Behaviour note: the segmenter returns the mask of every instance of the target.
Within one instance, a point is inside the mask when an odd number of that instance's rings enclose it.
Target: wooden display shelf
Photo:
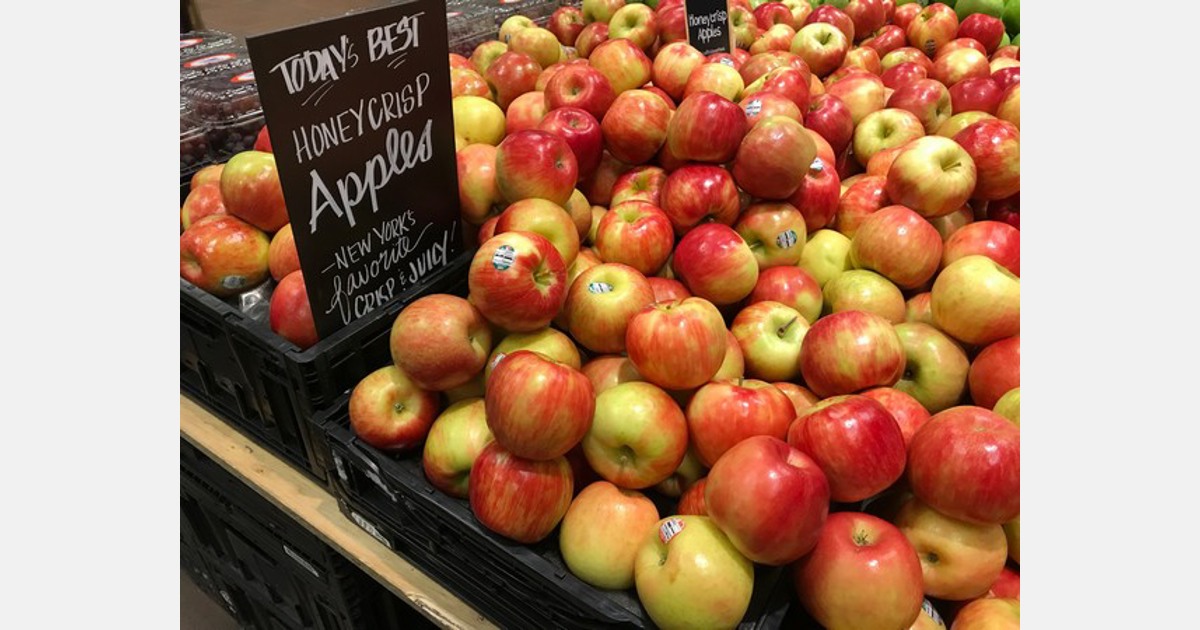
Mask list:
[[[471,607],[427,575],[352,523],[339,510],[337,500],[324,489],[271,453],[267,451],[181,393],[180,410],[181,435],[261,495],[280,508],[438,626],[446,628],[476,629],[497,627]]]

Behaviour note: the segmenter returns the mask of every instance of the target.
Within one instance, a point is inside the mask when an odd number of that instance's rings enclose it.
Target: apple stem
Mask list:
[[[781,336],[795,323],[799,316],[794,316],[785,324],[779,328],[777,334]]]

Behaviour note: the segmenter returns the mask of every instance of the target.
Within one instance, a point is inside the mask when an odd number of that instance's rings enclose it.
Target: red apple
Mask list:
[[[690,292],[717,305],[733,304],[749,295],[758,280],[758,264],[751,249],[739,234],[728,226],[718,223],[707,223],[695,227],[682,238],[676,247],[672,261],[672,268]]]
[[[760,30],[766,31],[776,24],[784,24],[794,29],[797,25],[793,16],[792,10],[781,2],[772,1],[760,4],[755,8],[753,12],[757,24]]]
[[[942,238],[930,223],[911,209],[899,205],[887,207],[869,215],[854,233],[850,252],[851,262],[858,268],[876,271],[903,289],[916,289],[932,279],[942,261]]]
[[[752,128],[760,121],[773,116],[783,116],[801,123],[805,120],[802,111],[793,101],[782,94],[775,92],[767,92],[761,91],[742,100],[740,105],[745,112],[748,126]]]
[[[805,20],[805,24],[828,23],[838,28],[850,43],[856,42],[856,31],[854,21],[846,12],[831,4],[825,4],[814,8]]]
[[[747,50],[761,34],[752,10],[748,2],[741,4],[732,1],[729,5],[729,21],[733,38],[732,46],[736,46],[735,50]]]
[[[811,77],[811,72],[808,66],[800,56],[787,51],[769,51],[753,54],[738,70],[742,77],[745,85],[750,85],[773,70],[784,67],[791,67]],[[714,54],[710,59],[719,56]]]
[[[608,79],[593,67],[585,64],[570,64],[555,74],[546,85],[545,91],[547,107],[550,112],[562,107],[576,107],[585,111],[597,120],[601,120],[617,96]]]
[[[913,62],[903,62],[892,67],[882,72],[881,78],[886,88],[890,88],[894,90],[898,90],[903,86],[918,80],[927,78],[928,71],[922,66]],[[893,91],[892,95],[888,100],[890,104],[895,95]]]
[[[930,76],[935,79],[950,87],[963,80],[975,77],[988,77],[991,72],[987,56],[983,53],[970,47],[966,46],[939,54],[934,63]],[[965,40],[973,44],[975,40]]]
[[[679,498],[676,513],[680,515],[693,515],[708,516],[705,500],[705,492],[707,485],[707,477],[698,480],[686,489]]]
[[[656,17],[658,29],[659,42],[664,46],[680,42],[685,43],[689,42],[686,10],[682,2],[673,3],[661,2],[656,10]]]
[[[912,2],[901,5],[897,5],[892,18],[892,23],[903,29],[907,28],[909,24],[924,7],[919,2]]]
[[[436,394],[422,389],[401,369],[392,364],[374,371],[359,381],[352,390],[348,405],[348,411],[351,428],[360,440],[378,449],[391,452],[407,451],[419,445],[430,429],[438,412],[438,399]]]
[[[958,613],[952,626],[953,630],[1020,630],[1020,603],[1019,598],[983,598],[967,603]]]
[[[496,147],[480,143],[475,143],[462,148],[456,153],[460,207],[464,220],[473,225],[479,225],[492,216],[496,216],[497,206],[503,205],[495,174]]]
[[[613,15],[625,4],[625,0],[588,0],[581,3],[584,22],[591,23],[595,22],[607,24],[611,20]]]
[[[793,205],[786,203],[754,203],[745,210],[734,227],[750,247],[758,263],[760,272],[770,267],[783,266],[794,266],[798,263],[807,235],[805,218]]]
[[[221,195],[219,182],[210,182],[196,186],[192,186],[181,207],[180,216],[181,232],[187,229],[194,223],[208,216],[227,214]],[[278,281],[282,276],[277,277],[272,275]]]
[[[889,200],[886,190],[886,178],[867,175],[851,184],[841,196],[836,214],[834,227],[839,232],[852,239],[867,217],[889,205]]]
[[[492,89],[484,77],[473,69],[453,68],[451,72],[451,92],[453,97],[464,95],[477,96],[490,100],[494,100]]]
[[[546,109],[544,93],[533,91],[518,96],[509,106],[506,112],[506,135],[512,135],[518,131],[537,128],[538,124],[546,114]]]
[[[487,384],[485,401],[487,423],[498,443],[506,450],[519,457],[536,460],[550,460],[563,456],[582,439],[591,425],[595,402],[595,395],[590,381],[582,372],[539,353],[526,350],[519,350],[508,355],[493,370]]]
[[[489,321],[509,331],[528,332],[547,326],[561,308],[566,298],[566,267],[561,257],[550,242],[540,235],[526,232],[509,232],[495,236],[483,243],[473,258],[468,274],[471,301]]]
[[[1013,85],[1020,82],[1020,66],[1012,66],[993,71],[991,77],[1000,89],[1002,94],[1006,90]]]
[[[753,561],[772,566],[781,566],[792,562],[809,553],[815,546],[828,514],[830,492],[826,477],[812,460],[775,436],[757,435],[741,441],[727,450],[713,466],[706,478],[705,507],[711,518],[730,538],[735,547]]]
[[[418,299],[404,308],[393,323],[389,340],[390,351],[394,362],[421,388],[432,391],[444,391],[465,384],[483,370],[492,347],[492,333],[482,313],[471,303],[460,297],[444,294],[433,294]]]
[[[973,124],[954,135],[953,140],[963,147],[974,163],[977,171],[977,182],[972,196],[977,199],[998,200],[1012,196],[1020,191],[1020,131],[1014,124],[1001,120],[983,120]]]
[[[568,335],[553,328],[545,328],[529,333],[508,333],[495,346],[489,356],[482,375],[481,389],[479,395],[482,396],[493,371],[509,355],[520,350],[533,351],[578,370],[581,366],[580,352],[575,343]]]
[[[303,350],[315,345],[319,339],[317,333],[302,272],[298,269],[281,279],[272,292],[270,300],[269,321],[271,330]]]
[[[686,40],[673,42],[664,46],[654,58],[652,65],[652,76],[654,85],[662,89],[673,99],[677,101],[681,100],[689,78],[694,70],[705,63],[705,57],[700,51],[688,44]]]
[[[942,267],[946,267],[961,258],[971,255],[982,255],[992,259],[1014,274],[1019,277],[1020,273],[1020,231],[1011,225],[997,221],[987,220],[970,223],[954,232],[945,242],[942,258]]]
[[[661,198],[661,207],[671,221],[677,235],[682,235],[704,221],[711,220],[728,226],[734,223],[741,209],[737,186],[728,170],[715,166],[696,164],[682,167],[669,174],[662,187]]]
[[[557,134],[539,130],[524,130],[508,136],[497,146],[496,163],[496,180],[502,196],[510,202],[536,197],[548,200],[563,207],[571,197],[578,177],[578,164],[570,146]]]
[[[664,265],[671,253],[674,245],[674,233],[670,220],[663,210],[645,201],[631,200],[614,205],[605,215],[597,228],[595,247],[601,259],[607,263],[624,263],[646,276],[655,274]]]
[[[993,409],[1002,396],[1011,390],[1020,387],[1020,335],[992,343],[983,349],[972,362],[968,376],[968,382],[971,394],[971,398],[975,405],[989,409]]]
[[[922,9],[911,21],[906,28],[909,45],[925,53],[926,57],[933,58],[938,49],[953,39],[957,33],[959,25],[958,19],[953,9],[941,3],[937,3]]]
[[[600,163],[595,172],[588,179],[580,181],[580,189],[594,206],[610,206],[613,187],[620,176],[631,169],[631,166],[624,163],[614,157],[609,152],[603,151],[601,157]]]
[[[194,223],[180,235],[180,276],[197,287],[218,297],[230,297],[259,285],[269,277],[269,240],[263,231],[233,215],[215,214]]]
[[[880,56],[877,51],[872,48],[863,46],[852,49],[846,55],[843,62],[843,67],[851,67],[860,68],[874,75],[881,75],[882,71],[880,60]]]
[[[576,38],[575,46],[580,58],[587,59],[598,45],[608,40],[610,28],[606,22],[592,22],[585,25]]]
[[[682,300],[654,303],[629,320],[626,337],[626,350],[638,371],[646,380],[669,390],[685,390],[695,388],[709,381],[719,370],[726,354],[726,329],[720,312],[707,300],[697,297],[691,297]]]
[[[914,63],[921,67],[927,74],[932,70],[933,64],[932,60],[928,57],[920,50],[911,46],[905,46],[896,49],[884,55],[881,59],[881,67],[884,72],[902,63]]]
[[[579,7],[563,6],[555,10],[549,20],[547,27],[556,37],[563,46],[574,46],[577,38],[585,25],[582,11]]]
[[[613,185],[611,206],[616,206],[626,201],[644,201],[655,206],[661,206],[661,191],[667,178],[666,170],[656,166],[640,166],[622,174]]]
[[[971,38],[977,41],[985,48],[986,54],[990,55],[998,49],[1005,33],[1005,27],[1003,21],[997,17],[981,13],[975,13],[962,20],[956,34],[957,38]]]
[[[471,509],[478,521],[490,530],[520,543],[531,544],[546,538],[562,520],[572,500],[573,488],[572,469],[566,459],[561,457],[544,461],[527,460],[508,452],[498,443],[492,442],[480,453],[471,469],[469,495]]]
[[[797,266],[781,266],[761,270],[758,281],[748,299],[749,304],[767,301],[779,302],[794,309],[810,324],[816,321],[820,314],[823,301],[821,288],[810,274]]]
[[[908,479],[916,496],[937,511],[949,517],[973,523],[1000,525],[1020,515],[1020,429],[1010,421],[986,409],[970,406],[959,406],[935,414],[914,436],[909,451]]]
[[[591,467],[605,479],[623,488],[640,489],[651,487],[671,476],[681,463],[688,446],[688,426],[683,412],[673,398],[655,385],[644,382],[629,382],[610,388],[596,397],[594,420],[583,441],[583,449]]]
[[[899,425],[883,405],[869,397],[853,395],[830,397],[801,412],[788,428],[787,442],[813,459],[825,474],[828,480],[832,500],[839,502],[856,502],[878,494],[901,478],[904,472],[906,459],[906,445]]]
[[[786,435],[788,426],[794,417],[794,408],[785,394],[765,381],[750,379],[724,379],[710,382],[700,387],[690,401],[686,411],[692,448],[703,465],[711,466],[727,451],[746,438],[762,435],[782,440]]]
[[[961,81],[953,85],[949,90],[953,111],[957,112],[974,111],[983,111],[994,115],[1003,91],[996,81],[990,77],[973,77]]]
[[[618,160],[631,165],[644,163],[653,158],[666,140],[668,126],[673,114],[664,100],[645,90],[629,90],[619,95],[605,114],[601,124],[606,149]],[[643,5],[628,5],[648,8]]]
[[[747,131],[745,112],[730,100],[712,92],[699,92],[686,97],[679,105],[668,126],[667,141],[671,152],[680,159],[717,163],[724,163],[733,159]]]
[[[564,310],[571,334],[583,346],[596,353],[624,352],[627,326],[631,318],[654,301],[654,294],[644,276],[636,270],[626,265],[615,263],[605,263],[585,270],[572,285],[568,292]]]
[[[996,117],[1000,119],[1011,123],[1020,129],[1020,83],[1016,82],[1006,89],[1002,95],[1000,103],[997,107],[996,113]]]
[[[903,437],[906,451],[913,435],[931,416],[930,412],[917,400],[910,395],[898,389],[889,387],[880,387],[864,391],[861,395],[874,399],[886,408],[899,426]]]
[[[636,43],[628,39],[614,39],[610,38],[596,46],[588,57],[589,63],[598,71],[607,78],[615,94],[619,94],[627,90],[639,88],[647,83],[651,77],[651,61]],[[612,37],[612,28],[610,24],[610,37]]]
[[[591,175],[598,167],[603,149],[603,136],[600,124],[588,111],[575,107],[565,106],[549,111],[537,125],[537,129],[557,135],[564,140],[575,157],[578,169],[578,178],[583,179]]]
[[[884,108],[887,101],[885,93],[885,88],[880,77],[864,71],[857,71],[831,85],[826,85],[826,93],[835,96],[843,101],[850,111],[852,120],[856,126],[869,114]]]
[[[271,239],[268,251],[268,264],[271,276],[278,282],[291,273],[300,269],[300,264],[291,226],[290,223],[283,226]]]
[[[693,296],[679,280],[656,277],[648,277],[647,280],[650,284],[655,296],[654,302],[678,300]]]
[[[194,173],[190,181],[190,189],[194,189],[205,184],[211,183],[220,184],[220,180],[225,164],[223,163],[210,164],[201,168]]]
[[[861,512],[838,512],[829,515],[820,532],[814,549],[797,563],[794,570],[795,589],[801,604],[816,622],[827,628],[853,628],[860,629],[909,628],[919,616],[924,602],[921,565],[913,546],[898,528],[884,520]]]
[[[746,86],[738,71],[729,65],[718,63],[705,63],[695,68],[689,76],[683,92],[684,99],[693,94],[700,92],[711,92],[731,101],[737,101]]]
[[[783,116],[776,116],[762,121],[748,132],[738,148],[733,164],[732,173],[737,184],[750,195],[765,199],[785,199],[792,195],[801,184],[809,166],[816,157],[816,145],[799,122]]]
[[[854,134],[855,122],[849,109],[841,99],[834,95],[823,94],[812,97],[804,122],[806,127],[816,132],[827,141],[836,154],[841,154],[849,145]]]
[[[843,32],[833,25],[825,22],[814,22],[810,22],[798,30],[792,41],[790,52],[801,57],[815,76],[824,77],[842,65],[844,58],[850,47],[850,41]]]
[[[499,217],[495,227],[495,235],[518,231],[537,234],[549,240],[562,258],[564,265],[571,265],[578,254],[580,246],[578,230],[572,217],[560,206],[544,199],[528,198],[509,205]]]
[[[801,350],[801,371],[805,381],[812,391],[822,397],[851,393],[878,386],[893,386],[903,374],[905,365],[904,352],[899,338],[889,322],[880,316],[860,311],[844,311],[822,317],[810,327]]]
[[[240,152],[229,158],[221,172],[220,181],[221,197],[227,213],[267,233],[273,233],[289,222],[289,218],[273,153],[252,150]]]
[[[502,109],[506,109],[518,96],[535,90],[537,79],[543,68],[531,57],[523,53],[510,50],[500,55],[488,68],[484,75],[496,96],[495,101]]]
[[[935,79],[915,79],[897,88],[887,102],[888,108],[898,108],[913,113],[922,124],[927,134],[932,134],[946,121],[950,118],[952,111],[952,98],[948,89]]]
[[[603,355],[590,360],[581,367],[581,371],[589,378],[597,395],[621,383],[644,380],[628,357],[612,355]]]
[[[829,226],[836,216],[841,192],[840,179],[833,165],[819,156],[810,166],[803,182],[787,201],[799,210],[805,218],[807,232],[811,235],[819,229]]]

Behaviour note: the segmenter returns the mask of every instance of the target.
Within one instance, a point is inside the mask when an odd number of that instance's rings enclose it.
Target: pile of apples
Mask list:
[[[681,0],[664,0],[655,7],[612,0],[585,0],[582,9],[560,7],[545,29],[514,15],[468,58],[450,55],[463,222],[476,227],[478,248],[468,272],[469,296],[425,295],[398,314],[390,338],[393,363],[366,377],[351,393],[350,422],[361,439],[389,452],[421,452],[428,480],[444,493],[466,499],[481,525],[516,542],[533,543],[555,535],[569,571],[596,588],[633,590],[659,627],[730,628],[743,619],[751,599],[755,564],[790,567],[799,604],[823,627],[861,629],[945,628],[944,616],[955,630],[1019,627],[1020,432],[1019,55],[998,17],[975,13],[962,19],[948,6],[857,0],[816,7],[801,1],[728,3],[737,49],[707,57],[687,43]],[[679,498],[674,513],[660,514],[649,493]]]
[[[230,299],[265,285],[270,288],[268,323],[274,332],[303,350],[317,343],[319,339],[312,313],[268,132],[265,125],[259,132],[253,150],[240,152],[225,161],[204,167],[193,175],[188,194],[180,208],[180,276],[195,286],[217,297]]]

